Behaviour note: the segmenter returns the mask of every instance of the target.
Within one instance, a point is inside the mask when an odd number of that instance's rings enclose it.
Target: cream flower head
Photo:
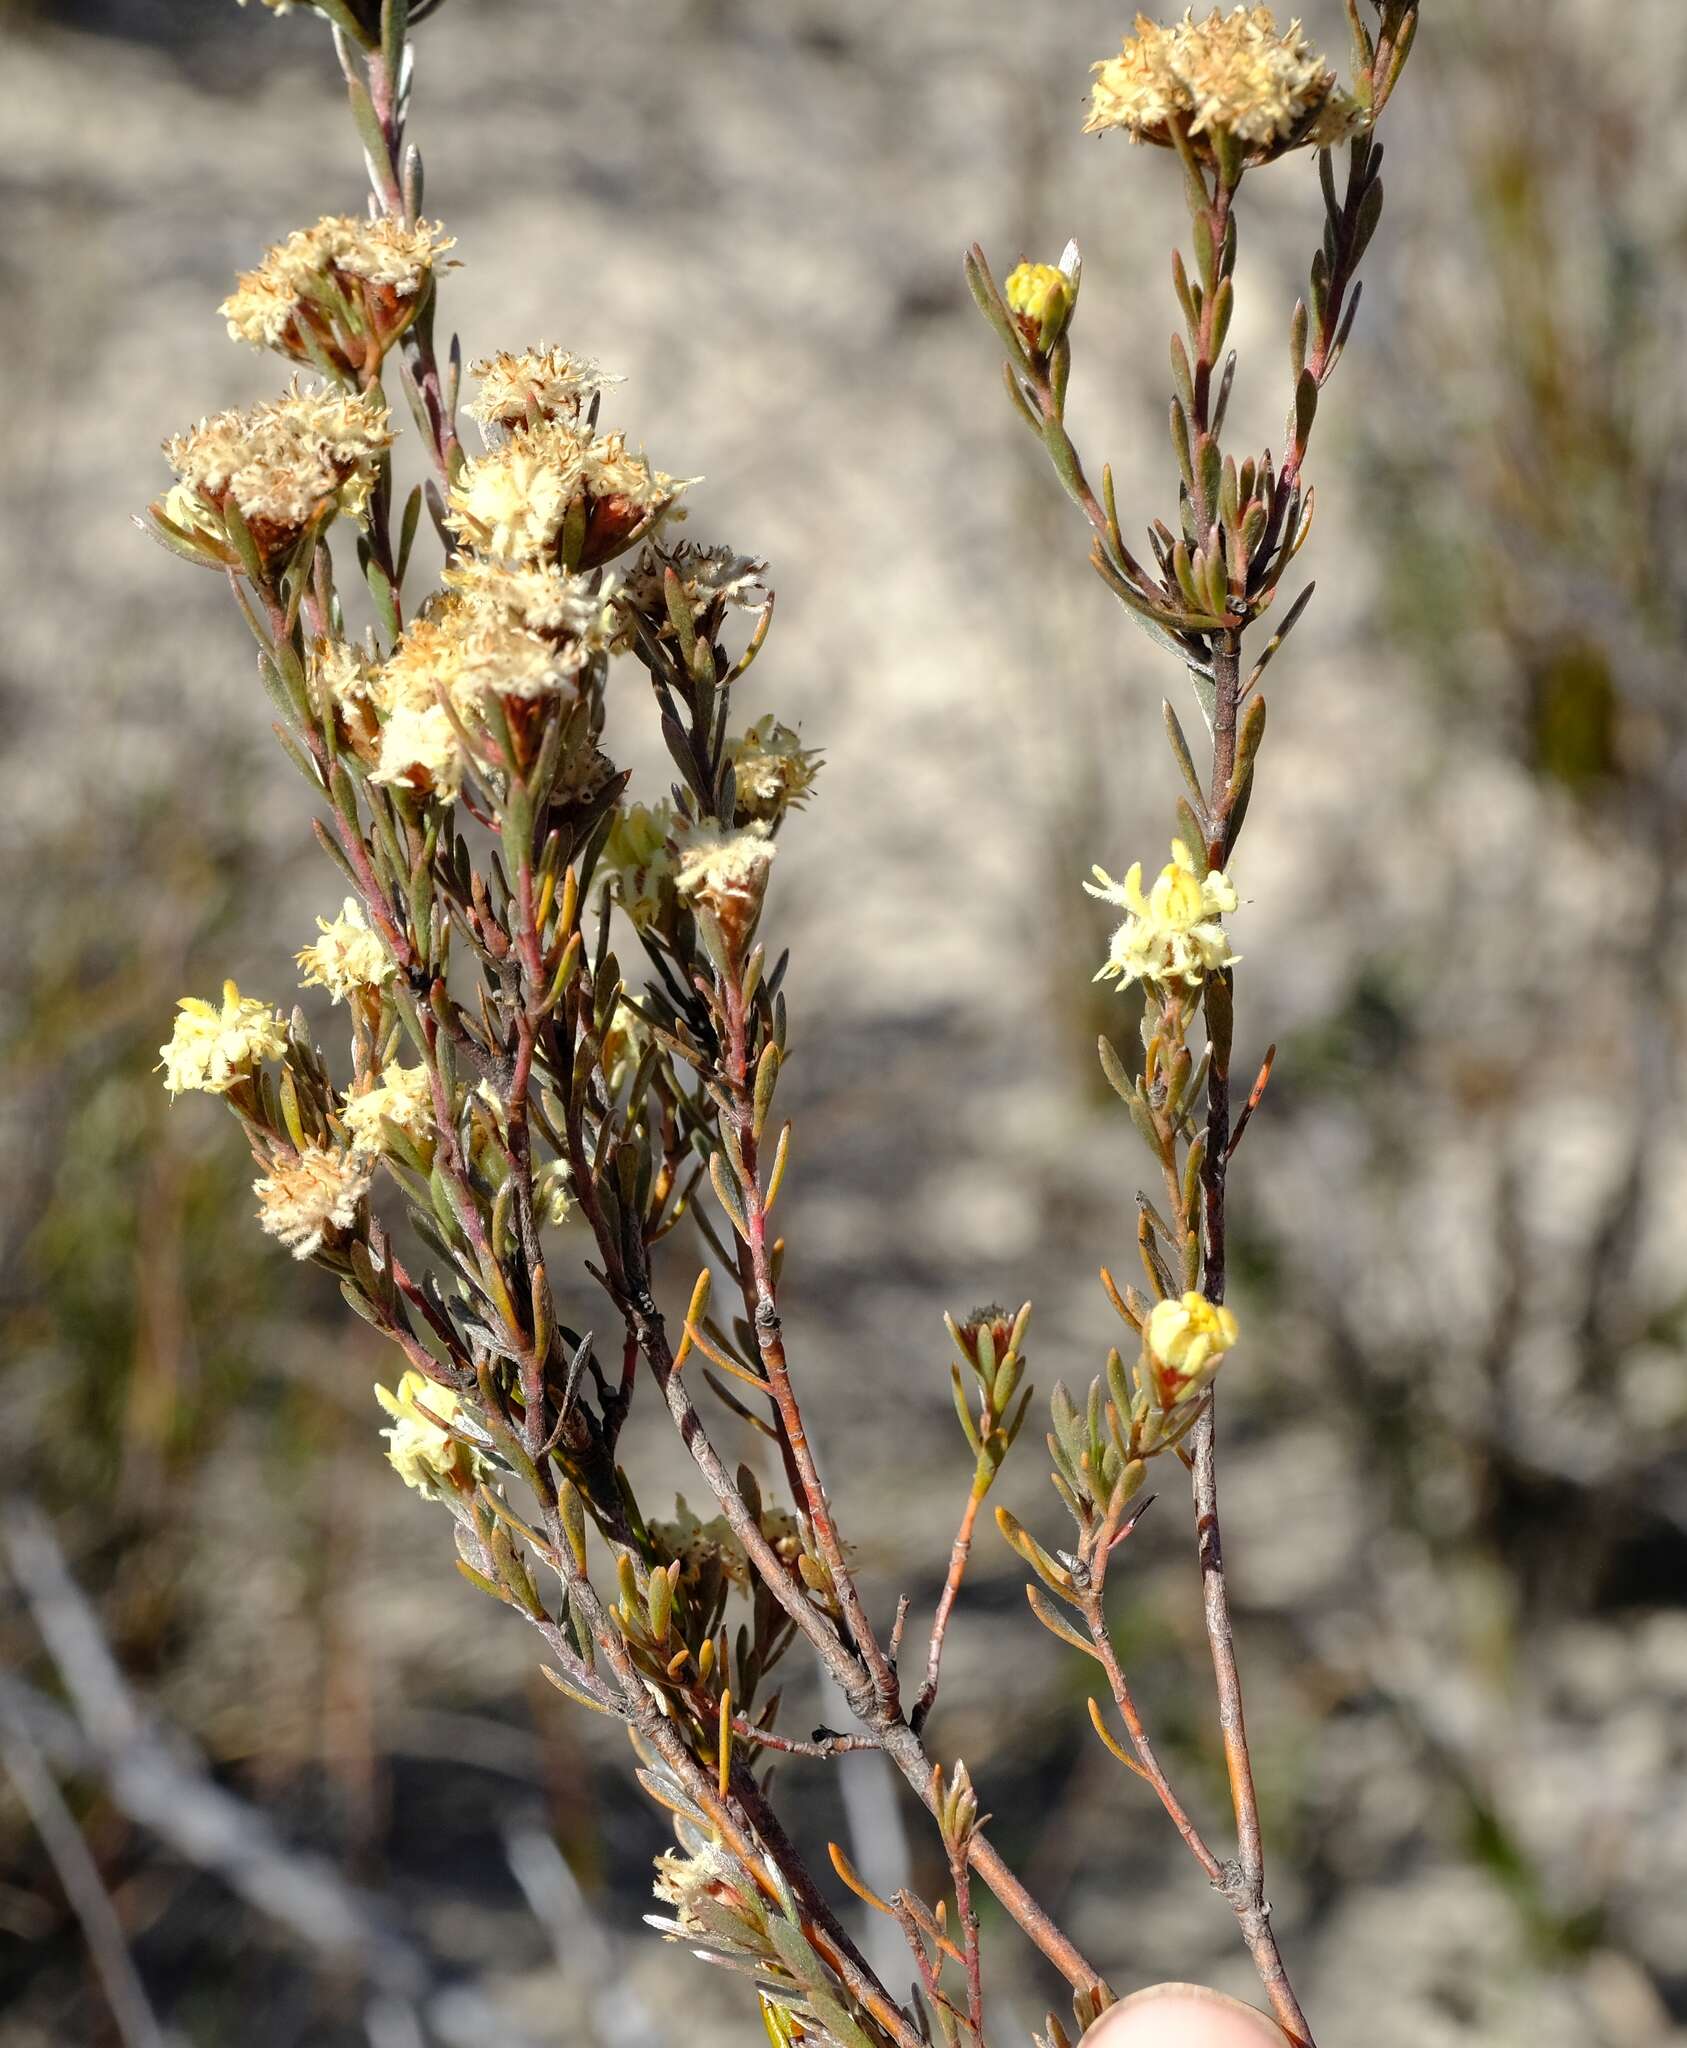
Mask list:
[[[515,353],[502,352],[472,364],[470,373],[481,381],[478,396],[464,408],[491,440],[499,430],[510,430],[548,419],[578,420],[593,398],[624,380],[595,363],[554,347],[542,345],[534,349]]]
[[[218,536],[225,504],[236,504],[262,555],[295,541],[307,526],[341,511],[356,516],[365,505],[384,452],[395,434],[382,397],[304,388],[295,383],[279,400],[217,415],[165,444],[165,453],[179,481],[163,502],[166,516],[189,531]]]
[[[472,1426],[472,1418],[455,1392],[411,1369],[402,1375],[395,1393],[378,1384],[373,1388],[379,1405],[394,1419],[394,1426],[381,1432],[389,1440],[388,1459],[405,1484],[431,1499],[445,1499],[449,1493],[470,1493],[491,1468],[480,1452],[451,1432]]]
[[[271,1172],[253,1184],[260,1201],[259,1222],[262,1229],[285,1245],[297,1259],[308,1258],[320,1250],[329,1236],[351,1229],[373,1174],[370,1162],[358,1154],[307,1143],[299,1152],[278,1152],[271,1157]]]
[[[620,434],[597,437],[569,419],[555,417],[519,430],[464,466],[451,490],[448,524],[462,542],[484,555],[522,565],[559,560],[571,511],[578,519],[578,553],[569,556],[573,568],[592,568],[610,559],[662,514],[686,486],[629,452]]]
[[[1258,163],[1304,143],[1326,148],[1357,128],[1363,117],[1358,104],[1336,86],[1335,75],[1309,43],[1298,19],[1280,32],[1269,6],[1239,6],[1227,16],[1217,9],[1199,24],[1188,11],[1181,22],[1162,27],[1140,13],[1118,56],[1097,62],[1086,133],[1121,127],[1136,141],[1171,146],[1173,120],[1183,120],[1196,141],[1222,129],[1244,146],[1247,160]]]
[[[1149,1315],[1145,1335],[1161,1394],[1167,1406],[1200,1390],[1212,1377],[1223,1355],[1236,1344],[1239,1332],[1236,1316],[1227,1306],[1215,1306],[1202,1293],[1191,1291],[1178,1298],[1157,1301]]]
[[[286,1027],[278,1011],[255,999],[242,997],[234,981],[225,981],[221,1006],[197,997],[181,998],[170,1041],[160,1049],[166,1087],[173,1097],[189,1090],[221,1095],[250,1076],[255,1066],[265,1060],[281,1058],[286,1048]]]
[[[304,971],[301,985],[327,988],[336,1004],[361,988],[379,988],[391,980],[396,968],[380,937],[370,928],[361,904],[348,895],[338,916],[331,920],[317,918],[318,941],[298,951],[295,962]]]
[[[807,800],[822,764],[820,750],[803,748],[799,733],[768,714],[758,721],[729,749],[735,772],[737,810],[748,819],[776,823],[789,809],[800,808]]]
[[[232,338],[311,362],[320,351],[350,371],[363,368],[362,334],[370,332],[383,352],[413,319],[438,257],[455,244],[438,223],[419,222],[413,226],[384,215],[375,220],[354,216],[327,216],[269,249],[258,266],[238,278],[235,291],[219,308]]]
[[[393,1064],[382,1070],[379,1082],[347,1100],[340,1112],[354,1152],[366,1158],[379,1155],[387,1148],[382,1123],[391,1123],[420,1145],[426,1145],[433,1135],[434,1105],[430,1080],[425,1067]]]
[[[1237,893],[1222,869],[1200,874],[1184,841],[1172,841],[1172,860],[1164,867],[1148,895],[1143,893],[1141,863],[1134,864],[1121,884],[1096,865],[1091,871],[1097,880],[1082,885],[1089,894],[1127,909],[1131,914],[1113,935],[1108,958],[1094,979],[1118,979],[1123,987],[1139,980],[1162,988],[1181,986],[1198,990],[1207,978],[1236,963],[1224,927],[1216,920],[1237,908]]]

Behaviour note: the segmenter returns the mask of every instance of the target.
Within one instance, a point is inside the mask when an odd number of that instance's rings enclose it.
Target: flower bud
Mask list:
[[[1065,269],[1052,265],[1021,262],[1005,281],[1005,297],[1029,346],[1046,356],[1068,328],[1077,301],[1076,281]]]

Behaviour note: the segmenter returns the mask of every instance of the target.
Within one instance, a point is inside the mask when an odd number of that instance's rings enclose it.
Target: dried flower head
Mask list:
[[[1227,16],[1217,9],[1199,24],[1188,11],[1181,22],[1162,27],[1140,13],[1119,54],[1093,65],[1092,107],[1084,132],[1123,128],[1136,140],[1171,146],[1173,122],[1183,122],[1192,139],[1223,130],[1244,146],[1246,160],[1261,161],[1306,143],[1326,148],[1352,130],[1361,117],[1358,105],[1336,86],[1335,75],[1305,37],[1298,19],[1280,32],[1269,6],[1240,6]]]
[[[271,1172],[253,1184],[260,1201],[259,1222],[263,1230],[283,1243],[299,1260],[319,1252],[330,1237],[351,1230],[370,1183],[373,1164],[361,1155],[309,1143],[297,1152],[276,1150],[271,1155]]]
[[[378,218],[328,216],[269,249],[257,268],[239,276],[234,293],[219,307],[232,337],[307,362],[324,361],[347,375],[366,369],[372,345],[377,361],[415,317],[438,258],[455,244],[438,223],[407,223],[384,214]]]
[[[434,1105],[430,1079],[425,1067],[393,1064],[383,1069],[378,1082],[346,1100],[340,1114],[355,1152],[365,1156],[378,1155],[389,1148],[382,1122],[390,1123],[423,1148],[431,1142],[434,1130]]]
[[[1029,344],[1046,355],[1067,327],[1077,299],[1073,278],[1062,268],[1052,265],[1022,261],[1008,276],[1004,285],[1004,296]]]
[[[316,920],[320,939],[297,952],[296,961],[303,973],[301,985],[327,988],[336,1004],[359,989],[383,987],[394,976],[394,964],[378,934],[369,926],[361,903],[348,895],[337,918]]]
[[[569,419],[557,417],[514,432],[479,458],[468,460],[453,486],[448,520],[453,532],[467,545],[488,556],[524,565],[563,560],[570,569],[590,568],[609,560],[665,513],[685,486],[627,451],[622,434],[595,437]]]
[[[1181,1297],[1157,1301],[1149,1316],[1145,1336],[1163,1401],[1169,1406],[1197,1391],[1211,1379],[1223,1355],[1237,1342],[1238,1321],[1228,1306],[1215,1306],[1201,1293],[1191,1291]]]
[[[593,399],[624,379],[601,368],[596,362],[544,344],[535,349],[514,353],[502,352],[473,364],[470,373],[480,380],[480,392],[465,408],[492,441],[501,432],[532,425],[544,420],[578,421]]]
[[[1146,898],[1143,891],[1141,863],[1134,863],[1122,883],[1112,880],[1099,865],[1091,870],[1097,880],[1083,884],[1089,894],[1127,909],[1132,914],[1114,932],[1107,960],[1094,979],[1119,979],[1122,988],[1138,980],[1164,988],[1180,985],[1197,990],[1207,978],[1237,962],[1219,918],[1237,908],[1237,893],[1222,869],[1200,874],[1184,841],[1172,841],[1172,860],[1164,867]]]
[[[394,1426],[381,1432],[389,1441],[387,1457],[406,1485],[430,1499],[445,1499],[449,1493],[470,1494],[491,1469],[481,1452],[452,1432],[470,1429],[472,1418],[455,1392],[411,1369],[402,1375],[395,1393],[378,1384],[373,1388],[379,1404],[394,1420]]]
[[[802,747],[799,733],[768,713],[729,748],[735,771],[737,810],[744,819],[777,823],[788,810],[802,807],[812,791],[822,760],[821,751]]]
[[[727,606],[758,612],[766,609],[771,597],[763,582],[766,562],[722,545],[706,547],[685,540],[672,549],[647,546],[624,581],[620,596],[623,607],[640,614],[664,636],[674,633],[668,607],[666,576],[670,569],[677,578],[681,601],[694,617],[700,618],[712,611],[721,616]]]
[[[279,1013],[259,1000],[242,997],[231,979],[224,983],[222,1005],[191,996],[180,1000],[170,1041],[160,1049],[166,1087],[172,1096],[189,1091],[221,1094],[250,1075],[254,1067],[266,1059],[280,1059],[286,1049],[286,1027]]]
[[[395,437],[382,395],[306,389],[295,383],[281,399],[209,418],[166,444],[165,454],[180,481],[164,500],[163,512],[177,527],[217,539],[225,536],[224,508],[233,503],[246,523],[262,556],[295,543],[304,531],[342,511],[356,517],[363,509],[383,454]]]
[[[664,799],[653,807],[631,802],[618,813],[603,849],[603,868],[614,877],[616,899],[637,928],[647,929],[659,922],[665,903],[671,901],[677,865],[673,842],[676,821],[672,805]]]

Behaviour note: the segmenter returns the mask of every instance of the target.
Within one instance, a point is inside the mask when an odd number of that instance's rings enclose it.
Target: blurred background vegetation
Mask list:
[[[1319,439],[1318,602],[1280,663],[1242,885],[1239,1061],[1282,1048],[1233,1203],[1245,1348],[1226,1377],[1228,1519],[1282,1935],[1323,2038],[1379,2048],[1687,2042],[1687,1152],[1680,1100],[1687,488],[1679,330],[1687,262],[1687,159],[1676,114],[1687,21],[1669,0],[1434,6],[1391,122],[1388,214]],[[394,1370],[363,1327],[252,1230],[242,1152],[207,1104],[169,1106],[151,1070],[176,996],[225,974],[274,997],[331,896],[221,591],[149,549],[125,522],[162,484],[161,437],[276,380],[214,317],[229,278],[288,228],[359,204],[360,172],[320,24],[205,0],[7,0],[0,315],[12,424],[0,450],[8,626],[0,652],[7,961],[0,979],[0,1430],[11,1575],[0,1572],[0,1733],[46,1764],[169,2038],[201,2044],[747,2040],[754,2015],[637,1925],[662,1830],[631,1787],[621,1746],[535,1682],[526,1641],[451,1573],[441,1528],[382,1463],[370,1383]],[[669,470],[706,474],[693,524],[771,559],[781,613],[749,707],[797,717],[830,766],[781,863],[773,927],[792,943],[800,1108],[788,1208],[790,1329],[834,1488],[880,1612],[903,1590],[928,1614],[968,1472],[949,1414],[941,1310],[1032,1296],[1035,1377],[1087,1381],[1111,1336],[1094,1266],[1130,1262],[1130,1140],[1088,1050],[1125,1007],[1087,984],[1107,934],[1077,877],[1151,854],[1172,819],[1157,700],[1178,682],[1126,628],[1000,394],[957,258],[977,234],[998,265],[1084,243],[1073,419],[1144,517],[1165,507],[1162,364],[1176,185],[1159,158],[1078,137],[1086,68],[1128,24],[1104,5],[891,0],[454,0],[422,33],[414,128],[465,267],[445,287],[468,354],[555,339],[630,373],[618,416]],[[960,1613],[934,1738],[973,1766],[1000,1841],[1119,1986],[1181,1973],[1247,1991],[1227,1915],[1083,1725],[1083,1673],[1030,1624],[1012,1558],[988,1542]],[[117,2040],[23,1773],[0,1778],[0,2045]],[[1182,1503],[1168,1499],[1135,1537],[1116,1622],[1152,1719],[1215,1812],[1221,1783]],[[1253,184],[1234,418],[1261,442],[1280,433],[1285,313],[1317,229],[1311,166],[1295,159]],[[806,1840],[840,1834],[886,1885],[910,1854],[871,1759],[783,1774]],[[132,1690],[92,1733],[27,1501],[38,1502]],[[1027,2030],[1053,1992],[1008,1926],[993,1927],[989,1967]],[[209,1787],[250,1832],[214,1855],[172,1787]],[[1028,1445],[1004,1496],[1037,1527],[1048,1508]],[[1341,8],[1318,0],[1308,25],[1341,52]],[[97,1754],[128,1727],[129,1781]]]

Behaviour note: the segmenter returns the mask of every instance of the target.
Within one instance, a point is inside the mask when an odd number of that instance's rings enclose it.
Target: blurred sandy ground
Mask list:
[[[1356,340],[1319,423],[1318,601],[1273,678],[1271,728],[1242,864],[1240,1062],[1284,1048],[1240,1169],[1243,1354],[1226,1382],[1228,1523],[1283,1940],[1328,2043],[1664,2044],[1687,2023],[1687,1657],[1678,905],[1681,393],[1666,314],[1679,318],[1687,170],[1672,110],[1687,51],[1677,9],[1485,3],[1440,11],[1390,126],[1389,204]],[[787,1205],[790,1323],[830,1476],[882,1613],[902,1588],[928,1613],[965,1480],[946,1392],[941,1310],[1034,1297],[1037,1378],[1086,1383],[1113,1337],[1094,1266],[1131,1266],[1133,1145],[1087,1049],[1129,1013],[1087,987],[1107,929],[1077,878],[1155,855],[1176,791],[1157,727],[1169,675],[1105,597],[1033,443],[1013,423],[958,268],[970,237],[1004,266],[1079,236],[1087,261],[1072,409],[1080,445],[1114,460],[1130,526],[1167,509],[1163,382],[1176,183],[1162,158],[1079,137],[1086,67],[1126,25],[1113,8],[871,0],[454,0],[422,33],[413,130],[462,260],[445,304],[469,354],[552,338],[626,372],[613,417],[697,489],[692,529],[768,556],[780,612],[746,712],[775,707],[829,754],[819,802],[785,841],[775,931],[795,944],[797,1150]],[[205,1104],[166,1109],[148,1069],[175,995],[223,976],[280,996],[311,916],[333,896],[221,591],[149,547],[125,522],[163,481],[157,442],[200,413],[270,391],[276,366],[227,343],[213,309],[233,273],[288,227],[358,204],[359,171],[319,24],[192,0],[4,13],[5,635],[0,654],[7,920],[0,1414],[8,1477],[45,1499],[136,1683],[285,1834],[393,1897],[445,1965],[488,1982],[539,2039],[722,2043],[756,2026],[739,2000],[636,1927],[659,1829],[627,1786],[622,1753],[532,1681],[528,1643],[450,1574],[441,1529],[378,1460],[367,1335],[249,1231],[237,1147]],[[1012,1559],[987,1541],[952,1644],[937,1745],[970,1760],[1006,1847],[1122,1989],[1153,1971],[1248,1989],[1227,1917],[1083,1727],[1082,1674],[1025,1616]],[[163,2019],[183,2040],[267,2047],[414,2038],[361,1994],[73,1781],[69,1790]],[[1221,1799],[1184,1509],[1173,1483],[1138,1537],[1118,1626],[1152,1715],[1206,1812]],[[18,1808],[0,1789],[0,2043],[113,2040],[57,1887]],[[1318,225],[1305,161],[1258,180],[1238,316],[1237,444],[1280,436],[1285,313]],[[514,1879],[509,1832],[562,1842],[600,1931]],[[1003,1927],[989,1965],[1021,2036],[1053,1992]],[[810,1841],[847,1824],[823,1770],[784,1774]],[[895,1869],[869,1764],[854,1788],[858,1861]],[[1048,1533],[1053,1514],[1028,1440],[1002,1495]],[[17,1605],[0,1607],[4,1662],[44,1676]],[[686,1484],[652,1420],[648,1484]],[[637,703],[611,744],[648,763]],[[1309,24],[1342,51],[1340,7],[1319,0]]]

